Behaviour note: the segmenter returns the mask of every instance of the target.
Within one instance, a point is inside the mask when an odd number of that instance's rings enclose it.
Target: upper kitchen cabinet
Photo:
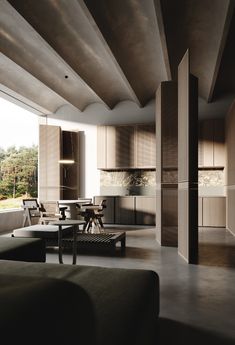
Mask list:
[[[198,156],[198,161],[199,167],[225,167],[225,148],[224,125],[224,119],[209,119],[207,120],[200,121],[199,126],[199,133]]]
[[[97,126],[97,169],[111,169],[109,170],[118,169],[155,168],[155,154],[156,150],[155,125],[153,124],[149,125],[143,124],[145,125],[131,125],[109,126]]]
[[[136,128],[136,166],[139,168],[155,168],[156,166],[156,136],[155,125],[137,125]]]
[[[114,169],[135,168],[135,131],[133,126],[107,126],[106,133],[106,169]]]
[[[106,168],[106,132],[107,126],[98,126],[97,129],[97,167],[98,169],[102,169]]]
[[[225,165],[225,157],[226,153],[225,152],[225,127],[224,120],[220,119],[216,119],[215,121],[214,119],[214,166],[224,167]]]

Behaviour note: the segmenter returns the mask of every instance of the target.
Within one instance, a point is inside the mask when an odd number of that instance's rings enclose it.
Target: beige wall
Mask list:
[[[23,219],[23,210],[21,209],[17,210],[4,210],[0,212],[0,233],[3,233],[12,232],[12,230],[18,228],[22,227]]]

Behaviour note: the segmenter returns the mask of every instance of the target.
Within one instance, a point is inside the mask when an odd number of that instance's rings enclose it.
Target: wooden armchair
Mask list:
[[[68,208],[63,206],[59,206],[59,202],[57,201],[40,201],[40,223],[43,224],[47,224],[52,221],[60,220],[64,220],[66,218],[65,211]]]
[[[41,213],[40,206],[36,198],[31,198],[29,199],[24,199],[23,198],[21,207],[22,207],[24,211],[23,218],[23,228],[26,224],[27,221],[29,226],[30,226],[34,223],[38,223],[40,221]]]

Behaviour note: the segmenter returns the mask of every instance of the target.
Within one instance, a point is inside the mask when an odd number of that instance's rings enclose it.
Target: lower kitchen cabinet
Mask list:
[[[103,199],[107,200],[107,207],[104,212],[103,222],[107,224],[123,224],[136,225],[134,224],[143,225],[155,225],[156,203],[156,198],[153,196],[94,196],[94,204],[99,204]]]
[[[135,224],[135,197],[133,196],[121,196],[115,198],[115,223],[118,224],[131,224],[129,225]]]
[[[225,227],[226,225],[226,197],[221,196],[217,197],[213,196],[209,197],[204,196],[198,198],[198,225],[204,227]]]
[[[154,197],[146,197],[142,196],[140,197],[135,197],[136,204],[135,205],[135,216],[136,224],[143,225],[153,225],[155,224],[156,210],[156,198]]]
[[[199,227],[203,226],[202,217],[202,199],[204,198],[200,197],[198,199],[198,225]]]
[[[225,227],[226,225],[226,198],[224,197],[203,197],[202,200],[202,226],[215,227]]]

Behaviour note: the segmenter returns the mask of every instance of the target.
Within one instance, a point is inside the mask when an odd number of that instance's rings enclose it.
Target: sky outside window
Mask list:
[[[24,146],[29,147],[33,145],[38,145],[38,117],[34,114],[0,97],[0,148],[6,149],[11,146],[15,146],[17,148]]]

